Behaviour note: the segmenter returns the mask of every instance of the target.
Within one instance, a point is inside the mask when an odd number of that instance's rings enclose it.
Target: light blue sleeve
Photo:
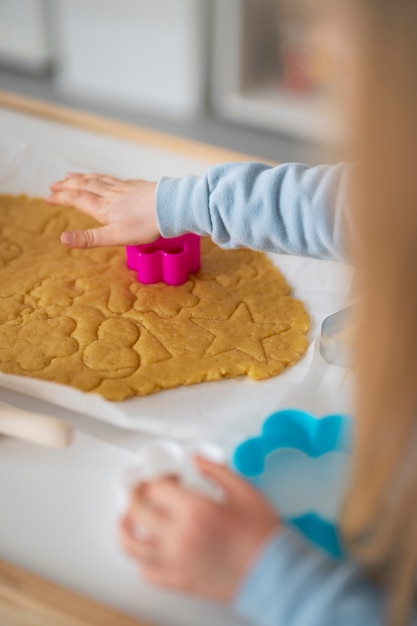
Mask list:
[[[290,528],[272,538],[262,552],[240,587],[234,606],[237,612],[257,626],[380,626],[384,623],[386,599],[383,594],[370,584],[361,573],[357,566],[349,562],[340,562],[331,560],[308,545]]]
[[[345,164],[311,167],[302,164],[292,163],[274,167],[259,163],[230,163],[212,167],[201,177],[189,176],[177,179],[163,177],[158,183],[156,201],[157,216],[161,234],[166,237],[173,237],[188,232],[210,236],[216,244],[226,248],[247,247],[258,250],[340,260],[345,258],[345,231],[346,179],[350,168]]]

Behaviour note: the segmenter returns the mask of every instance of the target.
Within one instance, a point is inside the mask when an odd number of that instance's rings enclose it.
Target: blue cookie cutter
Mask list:
[[[235,450],[232,457],[232,466],[236,471],[268,496],[265,487],[269,478],[265,471],[265,460],[268,455],[280,449],[296,449],[313,458],[337,451],[349,454],[351,448],[353,420],[345,415],[331,415],[318,419],[308,413],[298,410],[284,410],[275,413],[268,417],[263,425],[261,435],[243,441]],[[290,517],[286,521],[295,527],[311,541],[320,546],[335,558],[341,558],[344,554],[341,538],[337,525],[328,521],[311,511],[297,517]]]

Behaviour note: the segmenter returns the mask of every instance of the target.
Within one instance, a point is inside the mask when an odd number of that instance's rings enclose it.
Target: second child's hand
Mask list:
[[[154,241],[160,236],[156,215],[156,183],[139,180],[123,180],[109,176],[97,174],[68,173],[65,179],[54,183],[50,185],[51,193],[45,200],[50,204],[57,205],[72,206],[96,219],[103,226],[84,230],[73,230],[62,233],[61,240],[64,245],[75,248],[90,248],[103,246],[124,245],[135,245]]]
[[[233,599],[244,576],[269,538],[281,530],[282,525],[278,515],[261,493],[227,467],[213,463],[200,457],[195,460],[198,472],[223,489],[224,497],[221,502],[213,501],[183,486],[173,477],[164,478],[140,485],[132,491],[127,511],[120,523],[120,537],[124,550],[138,565],[143,578],[151,584],[192,594],[221,602],[229,602]]]

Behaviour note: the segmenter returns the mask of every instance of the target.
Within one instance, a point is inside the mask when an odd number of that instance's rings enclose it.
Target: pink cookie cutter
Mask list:
[[[200,236],[193,234],[187,234],[169,239],[160,237],[152,243],[134,246],[126,246],[127,267],[137,272],[138,281],[144,284],[152,284],[162,281],[169,285],[177,286],[186,282],[189,274],[197,272],[200,268],[201,261],[200,254]]]

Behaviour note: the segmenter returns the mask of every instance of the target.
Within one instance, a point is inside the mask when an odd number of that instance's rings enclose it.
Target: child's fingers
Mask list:
[[[115,177],[94,172],[76,172],[68,171],[65,176],[65,180],[71,178],[82,178],[86,179],[91,178],[96,178],[102,180],[103,182],[114,183],[112,184],[123,182],[121,179]]]
[[[66,231],[61,234],[61,242],[68,247],[77,248],[93,248],[106,246],[129,245],[129,233],[125,233],[118,228],[113,223],[99,228],[82,230]]]
[[[231,498],[238,497],[243,497],[254,489],[243,479],[235,473],[226,465],[212,462],[200,456],[196,456],[195,461],[197,468],[201,474],[218,484]]]
[[[101,197],[93,193],[85,191],[72,189],[64,189],[64,190],[51,193],[45,200],[50,204],[66,206],[72,206],[89,215],[96,217],[99,215],[102,201]]]
[[[191,494],[185,490],[176,477],[170,477],[154,481],[148,485],[146,496],[150,504],[161,508],[171,515],[175,515],[177,511],[183,508],[186,503],[188,503]],[[192,493],[191,497],[196,497],[196,495]]]
[[[130,499],[129,506],[131,510],[139,509],[142,507],[147,507],[152,506],[153,509],[162,515],[166,514],[165,507],[160,507],[151,502],[148,495],[151,483],[152,482],[142,482],[135,486],[132,490],[130,494]]]
[[[154,565],[161,561],[160,551],[156,542],[155,539],[150,538],[142,541],[138,539],[131,527],[128,518],[124,518],[119,525],[119,538],[123,551],[133,558],[140,561],[141,563],[154,564]]]
[[[134,496],[131,500],[128,511],[128,515],[132,524],[147,528],[151,534],[155,534],[159,536],[166,532],[170,523],[171,519],[169,512],[170,511],[156,505],[146,497],[141,497],[139,498]]]
[[[125,182],[121,179],[109,175],[105,175],[98,173],[89,173],[87,174],[82,174],[82,176],[86,179],[96,179],[110,186],[119,185]]]
[[[61,243],[68,247],[77,248],[92,248],[107,245],[111,245],[113,244],[99,243],[105,239],[97,232],[102,229],[90,229],[82,231],[79,230],[75,231],[66,231],[61,234]]]
[[[72,177],[63,181],[59,181],[50,185],[50,189],[54,192],[62,191],[68,189],[73,189],[90,192],[97,195],[102,196],[108,194],[111,189],[110,185],[99,179],[82,177]]]

